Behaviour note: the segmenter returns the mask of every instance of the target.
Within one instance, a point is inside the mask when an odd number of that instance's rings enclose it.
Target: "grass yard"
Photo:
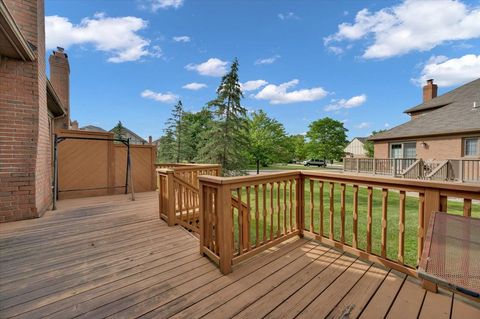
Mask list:
[[[273,192],[273,211],[271,198],[271,188],[269,184],[266,193],[266,202],[267,220],[263,221],[263,199],[262,188],[259,186],[258,197],[259,217],[258,224],[259,241],[262,241],[264,225],[266,229],[266,237],[269,238],[271,227],[274,235],[283,231],[284,223],[284,207],[286,206],[286,225],[289,230],[290,218],[290,210],[289,185],[287,185],[286,198],[286,205],[284,199],[284,183],[281,187],[279,195],[276,183]],[[418,197],[414,194],[407,194],[405,206],[405,264],[415,267],[417,262]],[[399,193],[395,191],[389,191],[388,198],[387,229],[387,258],[397,261],[398,255],[399,203]],[[382,193],[381,189],[373,189],[372,227],[372,250],[374,254],[380,255],[381,233],[381,213]],[[367,200],[367,188],[359,186],[358,203],[358,248],[366,250]],[[353,234],[353,187],[347,185],[345,203],[345,242],[351,245]],[[341,224],[340,201],[340,184],[334,184],[334,238],[340,241]],[[318,234],[320,225],[319,197],[320,199],[319,182],[315,180],[313,195],[313,230]],[[250,194],[251,219],[250,226],[250,239],[253,246],[256,242],[256,230],[257,226],[255,220],[256,205],[254,193],[254,187],[250,187]],[[323,230],[325,236],[329,236],[329,183],[325,183],[323,192],[324,202]],[[309,231],[311,222],[310,183],[307,179],[305,186],[305,228]],[[463,215],[463,201],[449,200],[448,205],[448,213]],[[472,206],[472,216],[480,218],[480,204],[475,202]],[[238,228],[237,209],[234,214],[235,239],[238,245]],[[293,184],[292,213],[292,219],[295,226],[295,188]],[[244,187],[241,193],[242,201],[247,202],[247,191]],[[278,195],[280,196],[280,210],[278,206]],[[273,212],[273,226],[271,222],[271,211]],[[236,196],[236,192],[232,193]]]

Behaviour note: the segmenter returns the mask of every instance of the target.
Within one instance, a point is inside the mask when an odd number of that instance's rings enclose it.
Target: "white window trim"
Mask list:
[[[406,158],[404,152],[405,151],[404,144],[415,144],[415,150],[417,146],[417,141],[402,141],[400,142],[393,142],[389,143],[389,157],[392,158],[393,158],[392,149],[392,145],[401,145],[401,148],[402,158]],[[417,153],[416,150],[415,153]]]

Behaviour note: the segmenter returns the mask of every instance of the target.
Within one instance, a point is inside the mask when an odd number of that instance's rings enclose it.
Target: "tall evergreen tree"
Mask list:
[[[245,171],[247,166],[246,153],[246,149],[248,145],[248,131],[247,112],[245,108],[241,106],[241,100],[243,96],[240,85],[238,73],[239,62],[236,58],[232,64],[229,72],[223,76],[220,84],[217,90],[217,98],[209,102],[208,105],[212,111],[214,116],[214,120],[209,130],[205,132],[205,142],[201,150],[199,155],[202,161],[220,163],[222,166],[224,174],[231,175],[236,175]]]
[[[157,161],[160,163],[170,163],[174,161],[176,159],[175,148],[174,149],[175,141],[172,132],[166,132],[164,136],[160,137],[158,144],[157,155]]]
[[[170,137],[169,141],[170,143],[172,138],[174,142],[174,155],[175,153],[174,159],[178,164],[182,159],[182,149],[182,137],[184,128],[183,121],[184,111],[182,102],[179,100],[172,110],[171,117],[167,121],[166,135]]]

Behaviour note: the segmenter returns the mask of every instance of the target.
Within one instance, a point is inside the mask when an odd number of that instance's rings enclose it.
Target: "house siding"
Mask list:
[[[356,138],[355,138],[348,144],[344,151],[346,151],[344,152],[350,154],[354,157],[366,157],[366,153],[364,149],[364,143],[363,143],[359,140]]]

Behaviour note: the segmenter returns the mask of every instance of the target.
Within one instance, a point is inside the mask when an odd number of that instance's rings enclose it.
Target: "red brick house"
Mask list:
[[[411,116],[410,121],[369,138],[374,142],[375,158],[421,158],[425,160],[440,160],[466,158],[480,159],[480,78],[437,97],[437,85],[429,79],[423,89],[423,103],[408,109],[404,112]]]
[[[50,67],[50,81],[46,75],[45,50],[45,21],[43,0],[1,0],[0,5],[0,208],[0,222],[39,217],[49,208],[52,200],[52,134],[55,128],[68,128],[70,124],[69,111],[69,64],[67,55],[60,49],[52,54],[49,59]]]

